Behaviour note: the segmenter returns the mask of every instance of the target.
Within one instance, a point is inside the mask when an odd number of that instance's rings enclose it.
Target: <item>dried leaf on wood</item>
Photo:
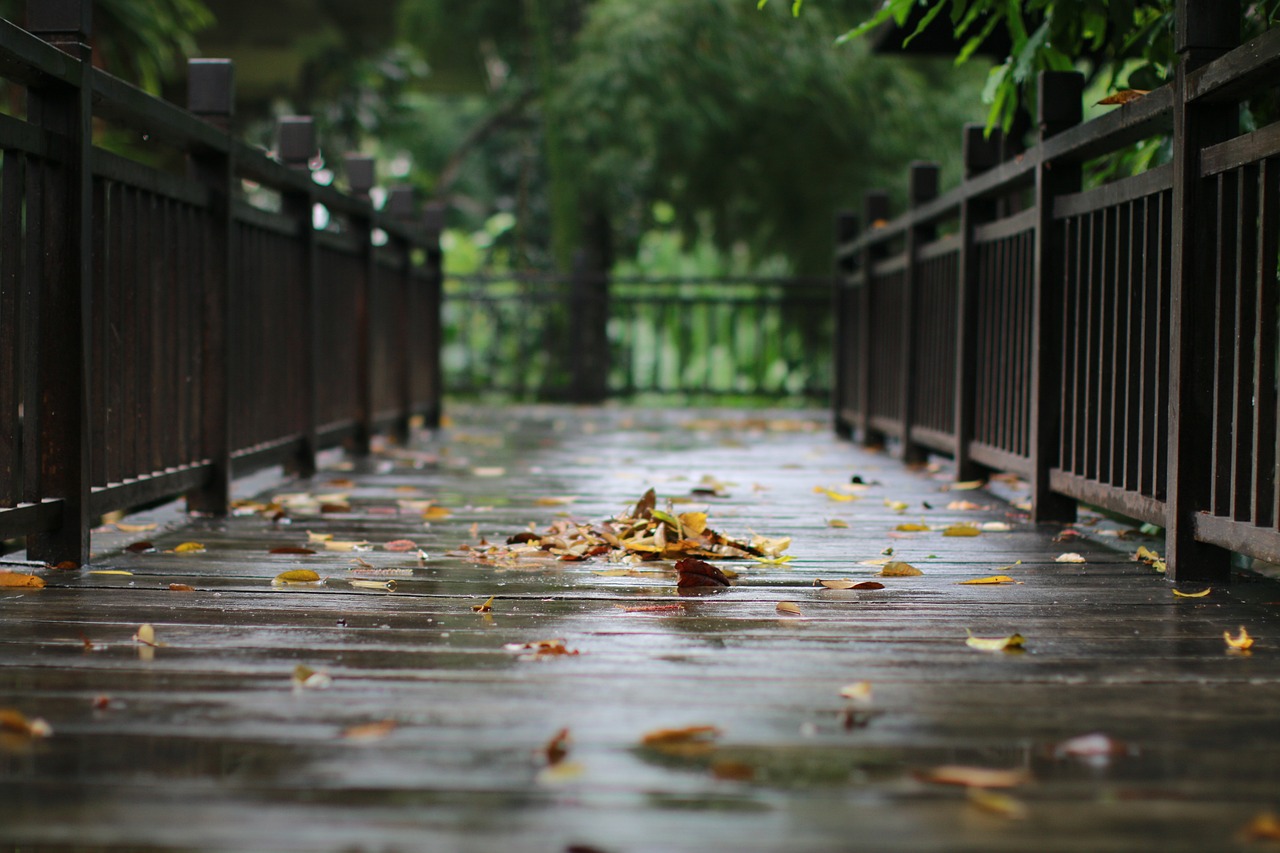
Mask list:
[[[967,791],[969,804],[976,809],[983,812],[1012,820],[1021,820],[1026,818],[1028,814],[1027,806],[1019,800],[1009,795],[995,792],[978,787],[970,786]]]
[[[981,531],[977,526],[966,524],[958,524],[949,526],[943,530],[943,535],[950,537],[972,537],[980,535]]]
[[[565,639],[558,638],[546,640],[533,641],[525,643],[511,643],[504,646],[506,650],[519,653],[519,660],[542,660],[560,656],[572,656],[580,654],[578,650],[574,650],[567,648]]]
[[[1139,99],[1148,94],[1149,90],[1132,89],[1118,91],[1098,101],[1096,105],[1123,105]]]
[[[201,553],[205,551],[205,547],[202,543],[190,541],[182,543],[172,549],[172,553],[184,554],[193,553]]]
[[[343,541],[331,540],[323,543],[326,551],[346,552],[371,550],[372,546],[368,541]]]
[[[324,672],[315,670],[302,664],[295,665],[292,680],[294,688],[298,690],[309,689],[317,690],[322,689],[328,689],[332,684],[332,677]]]
[[[451,516],[451,511],[445,507],[432,505],[428,507],[422,514],[423,519],[429,521],[434,521],[446,519]]]
[[[399,539],[387,542],[382,546],[386,551],[395,552],[407,552],[417,550],[417,544],[411,540],[405,539]]]
[[[776,604],[775,610],[782,614],[796,616],[802,616],[801,608],[793,602],[783,601]]]
[[[154,543],[150,541],[144,540],[132,543],[125,548],[126,551],[133,553],[141,553],[154,552],[156,549]]]
[[[100,570],[90,570],[87,574],[94,575],[132,576],[133,572],[125,570],[117,570],[104,569]]]
[[[307,533],[309,543],[317,544],[326,542],[333,539],[334,535],[330,533],[315,533],[311,531],[306,531]]]
[[[896,526],[894,530],[902,532],[926,532],[931,529],[929,525],[922,523],[903,523]]]
[[[871,683],[867,681],[859,681],[844,686],[840,689],[839,694],[853,703],[859,706],[868,706],[871,704],[873,691]]]
[[[148,532],[157,529],[157,523],[134,523],[116,522],[114,525],[119,532],[130,533]]]
[[[28,588],[37,589],[45,587],[45,581],[41,578],[31,574],[10,572],[0,572],[0,587],[9,588]]]
[[[986,485],[986,481],[979,479],[978,480],[962,481],[953,482],[946,487],[948,491],[963,491],[974,490],[982,488]]]
[[[856,581],[849,579],[834,579],[830,580],[818,579],[814,581],[814,585],[819,585],[831,590],[872,590],[885,589],[884,584],[873,581]]]
[[[494,601],[497,596],[490,596],[486,601],[480,604],[472,605],[471,609],[475,612],[480,613],[488,613],[492,611]]]
[[[534,502],[535,506],[546,507],[565,506],[573,503],[577,500],[577,496],[546,496],[537,498]]]
[[[305,583],[315,583],[320,581],[320,576],[315,571],[307,569],[298,569],[280,573],[273,579],[273,583],[278,584]]]
[[[920,576],[924,574],[920,569],[908,563],[900,561],[891,561],[886,563],[879,574],[885,577],[905,577]]]
[[[309,548],[297,546],[280,546],[269,550],[268,554],[279,555],[314,555],[316,551]]]
[[[399,726],[396,721],[389,719],[377,722],[354,725],[343,730],[340,734],[341,738],[356,742],[369,742],[382,739],[391,734]]]
[[[1280,841],[1280,817],[1271,812],[1261,812],[1254,817],[1241,831],[1242,838],[1247,841]]]
[[[1055,558],[1055,562],[1064,563],[1085,563],[1086,561],[1084,557],[1078,553],[1074,552],[1069,552],[1060,555]]]
[[[643,735],[641,741],[643,746],[654,746],[695,742],[706,742],[718,738],[723,732],[715,725],[693,725],[681,728],[668,728],[653,730]]]
[[[676,562],[675,567],[678,574],[677,586],[681,588],[700,587],[726,587],[730,585],[729,578],[717,567],[704,561],[692,558],[684,558]]]
[[[51,726],[44,720],[40,718],[29,718],[16,709],[8,708],[0,708],[0,732],[6,733],[23,737],[36,738],[49,737],[53,732]]]
[[[827,520],[827,526],[833,528],[848,528],[850,524],[846,521],[838,518],[832,518]]]
[[[1020,769],[1000,769],[960,765],[943,765],[919,774],[919,778],[928,782],[963,786],[973,788],[1010,788],[1025,784],[1032,779],[1027,771]]]
[[[1009,576],[1005,575],[995,575],[958,582],[961,585],[986,585],[1010,583],[1017,584],[1022,583]]]
[[[1237,650],[1249,650],[1254,644],[1254,638],[1249,635],[1244,627],[1240,626],[1238,634],[1233,638],[1228,631],[1224,631],[1224,639],[1229,648]]]
[[[393,592],[395,591],[397,584],[395,580],[364,580],[356,579],[354,580],[349,580],[350,585],[354,588]]]
[[[1202,598],[1208,596],[1211,592],[1213,588],[1206,588],[1202,590],[1194,593],[1181,592],[1183,591],[1176,589],[1172,589],[1172,592],[1175,597],[1188,598]]]
[[[570,732],[568,728],[563,728],[553,736],[542,749],[542,754],[548,766],[557,765],[567,757],[569,749],[570,737]]]
[[[141,625],[133,637],[134,641],[149,647],[157,647],[160,645],[156,640],[156,634],[153,626],[149,622]]]
[[[177,583],[170,583],[167,588],[171,591],[188,592],[193,592],[195,588],[187,584]]]
[[[975,637],[970,633],[965,644],[972,648],[984,651],[994,652],[1016,650],[1023,648],[1025,640],[1020,634],[1016,633],[1003,637],[991,638]]]

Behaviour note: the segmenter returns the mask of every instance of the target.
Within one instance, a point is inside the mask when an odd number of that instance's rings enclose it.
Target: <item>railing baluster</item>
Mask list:
[[[1276,181],[1280,160],[1268,159],[1260,164],[1258,171],[1259,212],[1257,222],[1259,241],[1255,268],[1250,272],[1255,281],[1254,330],[1255,347],[1253,449],[1253,523],[1262,527],[1275,527],[1277,519],[1274,494],[1277,458],[1274,436],[1280,441],[1280,432],[1276,417],[1277,393],[1277,329],[1275,320],[1280,306],[1277,294],[1278,243],[1280,239],[1280,182]]]

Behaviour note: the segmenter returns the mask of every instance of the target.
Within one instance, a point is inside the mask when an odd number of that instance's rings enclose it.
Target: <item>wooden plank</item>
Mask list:
[[[1206,147],[1201,154],[1201,174],[1207,177],[1238,168],[1280,155],[1280,121],[1240,136]]]
[[[1136,492],[1118,487],[1060,469],[1055,469],[1051,474],[1051,487],[1057,492],[1083,502],[1119,513],[1151,524],[1160,525],[1163,521],[1166,509],[1164,503]]]

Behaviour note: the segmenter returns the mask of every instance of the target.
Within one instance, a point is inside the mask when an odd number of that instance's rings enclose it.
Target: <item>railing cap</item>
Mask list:
[[[317,146],[314,122],[311,116],[286,116],[279,119],[277,125],[277,151],[280,161],[288,165],[301,166],[307,165],[317,152]]]
[[[60,35],[75,35],[87,38],[92,32],[92,9],[93,3],[88,0],[27,0],[27,30],[42,37],[53,34]]]
[[[188,60],[188,110],[199,116],[229,117],[234,114],[235,88],[234,62],[230,59],[210,58],[197,58]]]
[[[402,221],[411,220],[414,216],[414,188],[405,184],[391,188],[388,194],[384,210],[389,216]]]
[[[344,158],[344,167],[347,183],[352,193],[362,197],[367,197],[375,184],[376,180],[374,158],[366,155],[356,154],[346,154]]]

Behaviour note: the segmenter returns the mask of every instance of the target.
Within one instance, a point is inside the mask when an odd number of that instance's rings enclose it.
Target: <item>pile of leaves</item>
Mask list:
[[[696,558],[719,560],[777,558],[790,546],[790,538],[773,539],[754,535],[750,541],[735,540],[708,527],[706,512],[675,513],[658,509],[655,491],[650,488],[634,506],[617,516],[598,523],[584,523],[569,519],[558,519],[542,533],[531,530],[520,532],[508,538],[505,544],[464,545],[449,555],[467,558],[478,563],[507,565],[526,560],[580,561],[603,556],[612,562],[636,563],[645,561]]]

